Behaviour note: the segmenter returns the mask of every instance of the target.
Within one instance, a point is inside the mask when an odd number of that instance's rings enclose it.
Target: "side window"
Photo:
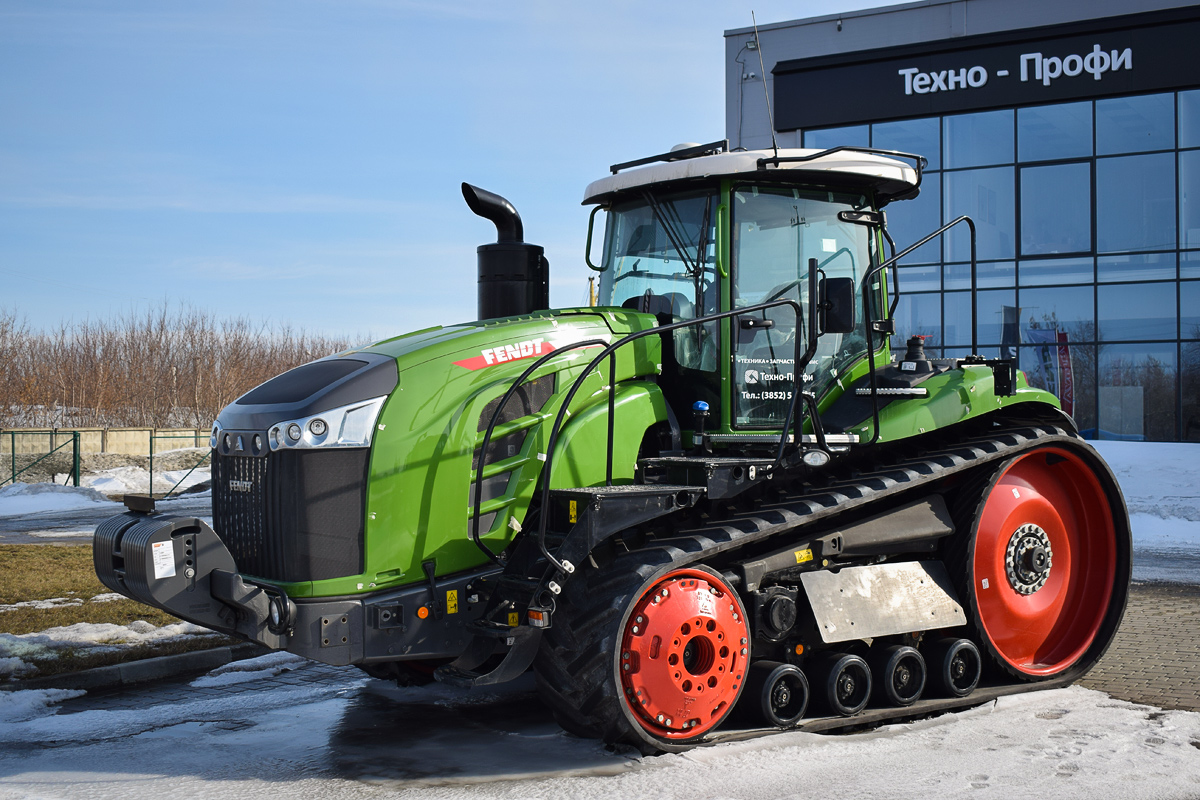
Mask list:
[[[714,193],[691,193],[659,197],[652,195],[616,205],[609,213],[605,240],[604,271],[601,276],[600,300],[602,304],[619,306],[653,314],[663,322],[677,322],[717,313],[718,287],[715,269],[716,249],[715,226],[718,198]],[[677,329],[673,334],[675,361],[682,368],[715,371],[717,367],[717,327],[714,323]]]

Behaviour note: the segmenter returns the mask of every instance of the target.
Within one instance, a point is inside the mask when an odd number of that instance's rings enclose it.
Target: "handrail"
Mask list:
[[[970,230],[971,293],[972,301],[972,353],[977,355],[977,302],[976,297],[977,287],[976,242],[977,233],[974,221],[968,215],[963,215],[944,225],[925,237],[883,262],[864,277],[864,283],[883,269],[894,266],[899,259],[935,238],[941,235],[960,222],[966,222]]]
[[[767,164],[798,163],[813,161],[838,152],[856,152],[865,154],[910,159],[914,160],[917,179],[912,191],[919,190],[923,177],[923,170],[927,167],[928,159],[924,156],[897,151],[875,148],[850,145],[840,145],[811,154],[800,156],[781,156],[777,154],[771,157],[764,157],[757,160],[758,169],[764,169]]]
[[[797,302],[789,299],[782,299],[692,319],[653,327],[627,335],[612,343],[600,339],[587,340],[564,346],[538,359],[515,380],[497,405],[480,446],[481,460],[476,476],[471,539],[494,563],[503,564],[502,560],[481,541],[479,530],[480,509],[482,497],[482,462],[501,411],[518,388],[544,363],[571,350],[600,346],[606,348],[583,369],[566,394],[551,429],[546,448],[546,456],[541,473],[541,510],[537,539],[539,549],[548,562],[561,572],[569,571],[545,546],[550,480],[554,454],[560,432],[571,402],[590,373],[607,358],[610,363],[608,394],[608,437],[606,459],[606,484],[612,486],[613,448],[615,411],[616,351],[628,343],[654,334],[659,335],[679,329],[783,306],[791,306],[796,313],[798,329],[803,319],[803,310]],[[796,339],[793,370],[794,386],[792,399],[780,438],[776,463],[782,462],[789,431],[793,428],[801,432],[798,408],[802,370],[816,352],[817,317],[814,312],[809,317],[810,327],[809,345],[804,352],[800,352],[800,337]],[[810,260],[810,297],[815,297],[816,274]]]
[[[891,302],[888,309],[888,319],[894,319],[894,312],[899,300],[897,262],[901,258],[965,220],[970,230],[970,257],[972,281],[971,301],[972,305],[972,354],[977,351],[976,257],[976,230],[974,222],[969,216],[963,215],[941,227],[899,253],[895,253],[895,243],[884,227],[884,234],[894,254],[868,271],[861,281],[864,309],[869,308],[869,286],[872,279],[886,269],[892,270],[894,284]],[[876,444],[880,434],[878,394],[875,357],[874,328],[871,323],[866,326],[870,386],[872,399],[873,431],[869,445]]]
[[[482,499],[483,469],[487,451],[492,435],[504,408],[515,393],[536,370],[549,361],[572,350],[598,346],[607,346],[608,341],[600,339],[590,339],[562,346],[539,358],[516,379],[501,398],[492,415],[479,448],[480,460],[476,470],[471,537],[475,545],[494,563],[502,565],[503,561],[482,542],[479,528]]]
[[[574,382],[564,398],[551,430],[546,449],[546,460],[542,469],[541,498],[542,513],[539,520],[537,543],[540,551],[550,564],[560,571],[570,573],[569,569],[549,552],[545,545],[551,476],[555,449],[568,408],[586,378],[604,359],[612,357],[616,350],[632,342],[650,335],[658,335],[678,329],[756,312],[779,306],[790,306],[796,311],[798,323],[803,317],[803,312],[799,304],[792,300],[785,299],[751,306],[690,320],[658,326],[630,334],[609,345],[589,363]],[[799,396],[800,375],[804,365],[801,361],[800,340],[797,336],[793,373],[795,386],[788,418],[794,418]],[[786,422],[781,435],[780,451],[783,451],[790,426]],[[611,437],[608,442],[607,458],[611,464],[613,443]],[[609,393],[615,392],[615,375],[611,375]],[[809,346],[809,351],[815,354],[815,342]]]

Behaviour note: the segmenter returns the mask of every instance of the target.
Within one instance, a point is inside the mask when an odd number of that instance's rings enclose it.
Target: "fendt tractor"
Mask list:
[[[403,684],[491,685],[534,671],[540,696],[566,731],[656,753],[783,728],[823,730],[924,715],[1075,680],[1097,662],[1119,626],[1129,590],[1131,541],[1126,504],[1113,474],[1047,392],[1035,388],[998,348],[954,358],[930,358],[916,335],[892,349],[900,254],[887,231],[884,207],[918,194],[925,162],[918,156],[864,148],[733,150],[719,141],[618,165],[584,192],[592,210],[585,261],[599,275],[596,306],[550,310],[544,249],[525,242],[521,218],[506,199],[463,183],[469,209],[495,224],[499,241],[478,247],[479,321],[421,330],[301,365],[250,390],[222,411],[211,430],[213,523],[155,512],[152,500],[104,522],[94,535],[95,570],[109,589],[214,630]],[[601,210],[605,221],[601,263],[593,264],[592,231]],[[964,216],[907,249],[954,228],[974,239],[973,224]]]

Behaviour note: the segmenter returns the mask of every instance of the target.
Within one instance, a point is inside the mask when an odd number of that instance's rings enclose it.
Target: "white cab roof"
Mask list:
[[[918,185],[918,172],[913,166],[898,159],[847,150],[832,153],[810,161],[774,163],[759,167],[759,159],[771,159],[776,154],[771,149],[722,153],[631,168],[593,182],[585,189],[584,204],[605,202],[613,196],[630,190],[677,181],[715,177],[765,175],[775,182],[785,177],[778,172],[787,171],[786,183],[793,184],[811,182],[828,184],[847,183],[847,188],[868,186],[880,193],[880,204],[901,196],[910,196]],[[811,156],[823,151],[816,149],[779,149],[780,158]]]

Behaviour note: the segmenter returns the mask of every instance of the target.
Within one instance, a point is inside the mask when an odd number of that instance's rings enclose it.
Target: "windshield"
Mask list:
[[[654,314],[665,321],[680,321],[716,313],[717,305],[715,222],[718,197],[713,191],[659,195],[647,192],[641,198],[615,204],[608,214],[599,298],[600,305],[620,306]],[[716,323],[675,330],[676,357],[682,367],[711,371],[716,369]]]
[[[824,334],[819,340],[816,355],[805,369],[807,388],[820,397],[854,361],[867,353],[860,284],[871,263],[871,228],[839,220],[838,212],[868,207],[868,199],[861,195],[780,187],[742,186],[733,192],[733,303],[737,308],[783,299],[798,301],[805,316],[810,312],[808,273],[810,261],[814,259],[822,277],[852,277],[856,289],[855,330],[848,334]],[[790,394],[797,335],[801,337],[801,351],[807,344],[807,315],[798,322],[793,308],[784,306],[759,313],[774,324],[741,329],[735,349],[736,423],[745,426],[777,426],[785,416]]]

